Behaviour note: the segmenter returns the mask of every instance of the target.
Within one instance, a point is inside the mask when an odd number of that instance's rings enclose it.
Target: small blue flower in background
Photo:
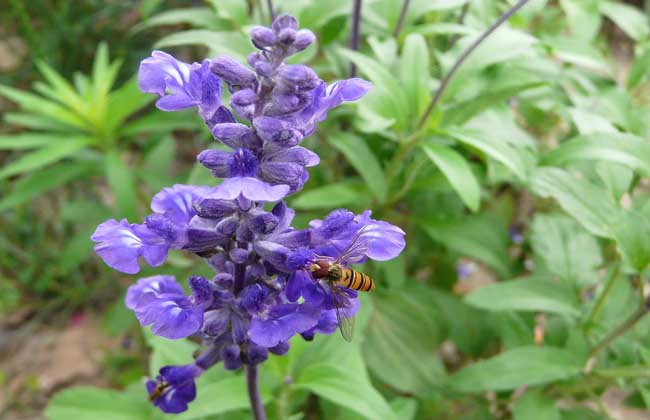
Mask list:
[[[142,278],[127,291],[126,306],[133,311],[142,325],[150,326],[154,334],[173,340],[197,335],[203,342],[202,351],[191,365],[165,367],[146,386],[153,403],[166,413],[181,413],[196,396],[195,379],[220,360],[229,371],[264,362],[269,352],[281,355],[289,351],[289,341],[296,333],[309,340],[316,334],[330,334],[338,327],[333,299],[346,299],[346,316],[353,316],[359,306],[356,291],[345,289],[344,295],[331,293],[330,285],[313,277],[308,268],[317,256],[337,258],[355,239],[362,245],[353,247],[343,265],[362,263],[369,258],[382,261],[397,257],[405,247],[404,232],[394,225],[372,219],[370,210],[358,215],[340,208],[324,219],[311,221],[309,229],[296,230],[291,225],[295,213],[282,199],[301,190],[309,176],[306,168],[319,164],[319,155],[299,145],[326,116],[328,111],[346,101],[355,101],[366,94],[372,85],[358,77],[327,85],[308,66],[284,64],[286,58],[308,47],[316,39],[311,31],[300,30],[293,16],[278,16],[271,28],[257,27],[251,31],[253,45],[260,50],[248,56],[248,67],[226,56],[188,65],[159,50],[140,64],[139,85],[143,91],[161,96],[155,106],[166,112],[195,107],[215,138],[233,150],[204,150],[196,159],[223,182],[213,187],[181,185],[166,188],[154,196],[151,206],[152,212],[141,225],[112,219],[100,224],[92,236],[97,254],[112,268],[131,275],[139,272],[139,257],[152,267],[163,264],[169,249],[182,249],[200,255],[215,271],[215,278],[191,277],[189,296],[172,275]],[[230,109],[220,103],[222,86],[231,92]]]

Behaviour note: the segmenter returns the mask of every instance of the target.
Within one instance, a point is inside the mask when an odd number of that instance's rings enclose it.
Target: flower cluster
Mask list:
[[[308,229],[296,230],[291,225],[294,213],[282,199],[300,190],[309,177],[306,169],[319,163],[317,154],[299,145],[326,116],[328,110],[346,101],[358,100],[370,89],[370,83],[360,79],[349,79],[326,85],[308,66],[284,63],[286,58],[308,47],[316,39],[310,30],[300,30],[293,16],[278,16],[271,28],[257,27],[251,31],[252,44],[259,50],[248,57],[248,67],[226,56],[188,65],[159,50],[140,63],[139,82],[141,90],[161,96],[155,105],[165,112],[195,107],[215,138],[228,148],[204,150],[197,160],[223,182],[215,186],[175,185],[156,194],[151,203],[152,212],[141,225],[112,219],[100,224],[92,236],[97,254],[113,269],[134,275],[140,268],[140,257],[151,266],[163,264],[169,249],[182,249],[203,257],[216,273],[212,279],[196,276],[189,278],[189,296],[171,275],[142,278],[127,291],[126,303],[143,325],[151,326],[153,333],[173,340],[195,335],[203,339],[202,351],[191,365],[163,367],[156,379],[146,384],[154,404],[170,414],[184,411],[196,395],[195,380],[202,372],[220,361],[230,370],[263,362],[270,353],[286,354],[291,337],[298,334],[309,340],[317,333],[330,334],[338,327],[331,282],[315,279],[309,269],[316,257],[337,257],[355,241],[344,263],[359,263],[368,258],[385,261],[398,255],[405,246],[403,230],[372,218],[369,210],[358,216],[340,208],[322,220],[313,221]],[[345,289],[343,309],[348,317],[353,316],[358,307],[355,291]],[[222,86],[230,92],[229,108],[221,103]]]

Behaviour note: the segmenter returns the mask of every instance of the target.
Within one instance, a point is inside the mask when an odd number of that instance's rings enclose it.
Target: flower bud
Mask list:
[[[256,93],[251,89],[244,89],[236,92],[232,94],[231,99],[231,103],[235,105],[244,107],[249,105],[254,104],[257,99]]]
[[[224,368],[228,370],[236,370],[240,368],[242,364],[240,354],[240,348],[237,344],[233,344],[224,347],[221,352],[221,357],[223,361]]]
[[[290,343],[286,341],[283,341],[274,347],[270,348],[269,349],[270,352],[276,355],[283,355],[287,353],[289,351],[290,347]]]
[[[229,175],[228,161],[232,153],[221,150],[208,149],[201,152],[197,157],[197,159],[202,165],[211,170],[214,175],[218,177],[228,177]]]
[[[237,264],[241,264],[245,263],[248,259],[248,258],[251,252],[246,249],[240,248],[234,248],[230,250],[229,254],[230,258],[233,262]]]
[[[293,87],[300,91],[309,90],[313,89],[319,85],[321,81],[312,69],[307,66],[298,64],[292,64],[279,67],[278,76],[286,87]]]
[[[268,358],[268,350],[264,347],[252,344],[248,347],[247,358],[247,364],[253,366],[263,362]]]
[[[215,219],[220,219],[233,214],[236,210],[236,206],[232,201],[219,199],[214,199],[208,197],[194,203],[194,209],[198,216]]]
[[[277,226],[279,222],[278,218],[271,213],[264,212],[251,218],[249,221],[249,227],[254,233],[259,234],[268,234],[272,232]]]
[[[226,332],[230,320],[229,311],[228,309],[217,309],[213,310],[207,311],[204,314],[204,319],[202,329],[203,333],[209,336],[217,337]]]
[[[216,274],[213,280],[215,284],[224,289],[228,289],[232,287],[234,280],[232,274],[226,272],[223,272]]]
[[[314,34],[312,31],[305,29],[296,32],[295,39],[292,46],[297,51],[301,51],[305,49],[313,43],[316,39]]]
[[[215,124],[211,131],[214,137],[218,139],[228,146],[235,147],[237,146],[232,146],[238,144],[240,138],[250,131],[249,127],[242,124],[236,123],[225,123],[221,124]]]
[[[286,45],[289,45],[293,43],[296,37],[296,30],[291,28],[285,28],[278,33],[277,39],[281,42]]]
[[[287,14],[282,14],[284,15],[279,16],[273,21],[272,26],[273,31],[277,33],[286,28],[288,28],[296,30],[298,27],[298,22],[294,17]]]
[[[277,38],[275,34],[270,28],[264,27],[259,26],[255,27],[251,31],[251,39],[253,43],[257,48],[262,49],[273,46],[277,42]]]
[[[211,70],[218,76],[231,85],[241,87],[246,87],[251,86],[257,81],[255,74],[250,70],[235,60],[227,56],[221,56],[212,60],[211,66]]]

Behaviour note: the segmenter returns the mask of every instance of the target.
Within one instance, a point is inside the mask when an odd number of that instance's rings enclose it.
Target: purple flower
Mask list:
[[[118,222],[113,218],[99,225],[91,237],[92,240],[99,243],[94,247],[95,252],[102,258],[107,265],[123,273],[134,274],[140,271],[138,258],[142,256],[150,266],[160,266],[166,258],[170,244],[154,232],[144,225],[129,224],[125,218]]]
[[[210,285],[204,280],[195,280],[192,285],[194,290],[193,296],[189,297],[185,295],[182,288],[175,280],[173,276],[153,276],[140,279],[136,284],[129,287],[126,298],[126,306],[135,312],[137,318],[143,326],[151,325],[154,334],[171,339],[177,339],[187,337],[198,332],[203,323],[204,308],[210,303],[212,298]]]
[[[196,396],[196,392],[195,379],[204,371],[194,364],[190,365],[176,366],[166,366],[161,369],[155,381],[151,380],[147,381],[146,388],[155,406],[159,407],[164,413],[179,413],[187,410],[188,403],[194,400]]]
[[[177,184],[170,188],[166,188],[154,196],[151,207],[155,213],[147,217],[144,225],[130,224],[124,219],[118,222],[113,219],[106,221],[99,226],[90,238],[98,243],[95,247],[95,252],[112,268],[125,273],[134,274],[140,271],[138,258],[142,256],[150,266],[160,266],[166,258],[169,248],[181,248],[186,245],[188,223],[196,213],[192,203],[210,192],[211,188],[203,186],[190,186]]]
[[[162,51],[154,51],[151,57],[141,61],[138,77],[138,83],[141,90],[145,92],[158,94],[161,98],[156,102],[156,106],[163,111],[175,111],[195,106],[199,108],[200,113],[204,119],[211,118],[220,106],[220,81],[210,70],[210,61],[206,60],[201,64],[195,63],[191,65],[179,61],[170,55]]]
[[[268,202],[272,202],[280,200],[288,194],[290,187],[286,185],[270,185],[254,177],[234,177],[226,179],[214,189],[213,193],[207,197],[212,199],[233,200],[239,198],[240,196],[252,201]]]
[[[318,307],[305,304],[284,304],[274,306],[266,316],[254,317],[251,321],[250,329],[248,334],[252,341],[261,346],[269,348],[274,347],[283,342],[287,341],[294,335],[307,330],[313,327],[317,324],[320,314],[320,310]]]
[[[298,127],[305,137],[311,135],[315,130],[317,123],[325,119],[329,110],[339,105],[345,101],[356,101],[366,94],[372,86],[370,82],[357,78],[353,78],[335,82],[328,86],[322,82],[311,94],[310,104],[295,116],[291,118],[292,122]]]
[[[316,250],[316,254],[338,257],[346,251],[344,263],[360,264],[368,258],[380,261],[384,261],[397,257],[405,247],[404,231],[398,227],[386,222],[372,219],[370,209],[360,215],[355,216],[347,210],[339,209],[332,212],[323,220],[314,220],[310,222],[312,245]],[[353,242],[354,246],[348,250]]]

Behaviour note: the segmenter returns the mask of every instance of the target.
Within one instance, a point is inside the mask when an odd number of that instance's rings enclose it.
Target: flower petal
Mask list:
[[[128,274],[136,274],[140,269],[138,257],[143,256],[149,265],[154,266],[162,265],[166,257],[169,245],[165,240],[144,225],[129,224],[125,218],[119,222],[111,219],[99,225],[91,237],[92,240],[99,243],[94,247],[95,252],[112,268]]]

